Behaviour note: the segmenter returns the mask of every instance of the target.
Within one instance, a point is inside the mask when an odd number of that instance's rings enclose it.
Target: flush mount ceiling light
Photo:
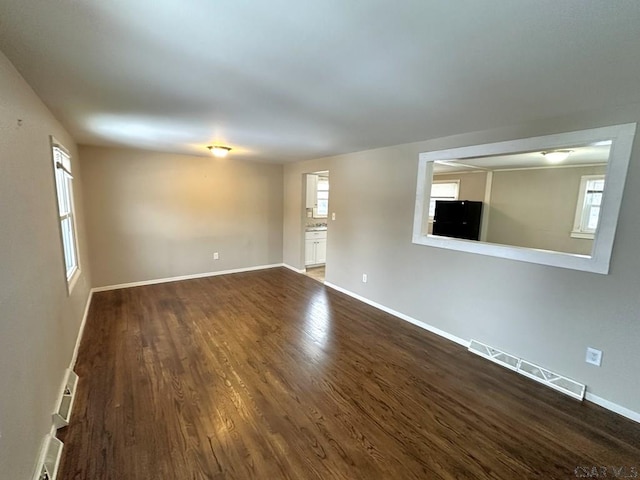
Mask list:
[[[217,146],[209,146],[207,147],[215,157],[222,158],[226,157],[230,150],[232,149],[229,147],[215,145]]]
[[[545,158],[545,159],[551,163],[558,163],[562,162],[567,159],[572,152],[572,150],[558,150],[554,151],[540,152]]]

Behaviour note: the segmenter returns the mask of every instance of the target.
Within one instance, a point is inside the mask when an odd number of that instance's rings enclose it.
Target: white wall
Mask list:
[[[84,173],[83,183],[93,283],[96,287],[282,263],[282,223],[283,207],[282,166],[262,163],[243,162],[229,158],[221,159],[210,156],[192,156],[126,149],[82,146],[80,150]],[[213,260],[214,251],[219,253],[219,260]]]
[[[594,240],[574,238],[570,235],[574,224],[577,201],[579,194],[582,175],[606,174],[606,166],[577,166],[569,168],[550,168],[498,171],[494,172],[491,191],[490,216],[487,237],[487,242],[586,255],[591,255]]]
[[[21,480],[32,477],[41,441],[51,427],[51,417],[63,378],[65,368],[69,366],[90,287],[89,268],[84,231],[81,191],[78,185],[82,177],[75,144],[2,53],[0,55],[0,281],[0,478]],[[67,295],[64,263],[57,209],[49,135],[54,136],[72,152],[80,258],[82,273],[71,295]]]
[[[300,237],[301,172],[326,169],[331,171],[330,211],[336,213],[336,221],[329,220],[327,263],[327,281],[466,340],[473,338],[527,359],[587,384],[589,392],[640,413],[640,385],[636,368],[640,363],[640,294],[640,256],[638,249],[640,234],[640,136],[636,136],[609,275],[599,275],[411,244],[418,158],[420,152],[466,146],[623,123],[640,121],[640,104],[622,108],[583,113],[500,129],[466,134],[356,153],[285,166],[285,262],[302,269]],[[583,362],[587,345],[604,350],[602,367],[598,368]],[[361,283],[362,273],[368,273],[368,284]]]

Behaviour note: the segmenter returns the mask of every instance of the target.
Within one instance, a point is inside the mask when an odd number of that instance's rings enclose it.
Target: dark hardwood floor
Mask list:
[[[467,352],[461,347],[328,288],[307,277],[281,268],[112,291],[94,294],[76,369],[81,378],[71,424],[60,432],[65,445],[59,479],[75,479],[266,479],[571,479],[607,469],[608,477],[640,470],[640,425],[587,402],[578,402]]]

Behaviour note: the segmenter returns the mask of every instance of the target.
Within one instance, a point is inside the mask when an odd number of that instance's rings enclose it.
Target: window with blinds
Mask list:
[[[53,155],[59,217],[66,272],[67,281],[70,286],[79,271],[79,267],[76,236],[75,225],[75,214],[73,200],[73,188],[72,184],[73,180],[70,156],[63,147],[54,143],[53,148]]]
[[[605,183],[605,175],[588,175],[581,177],[581,181],[575,216],[574,226],[570,236],[577,238],[593,239],[598,225],[602,199]]]
[[[317,186],[317,209],[314,216],[318,218],[328,216],[328,210],[329,188],[329,181],[328,177],[319,176]]]

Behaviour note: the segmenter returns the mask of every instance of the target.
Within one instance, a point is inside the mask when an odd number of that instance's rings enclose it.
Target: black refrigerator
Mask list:
[[[482,209],[482,202],[465,200],[449,201],[437,200],[436,203],[433,227],[432,231],[433,235],[443,236],[471,240],[479,240]]]

